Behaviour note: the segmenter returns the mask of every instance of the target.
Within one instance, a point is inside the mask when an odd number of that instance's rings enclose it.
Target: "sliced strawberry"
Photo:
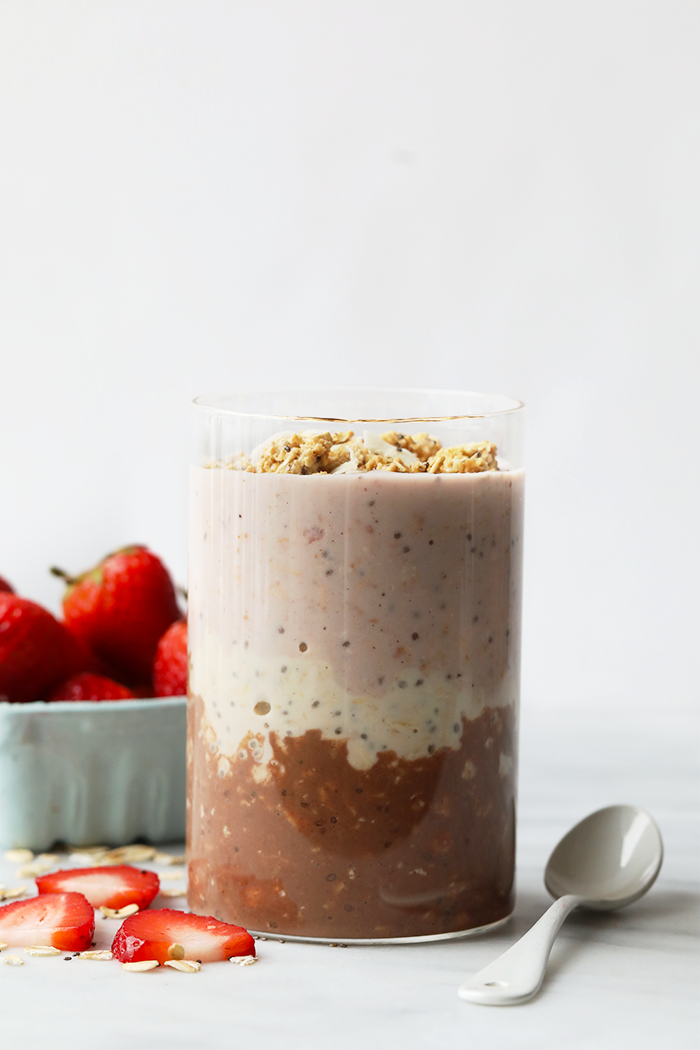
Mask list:
[[[183,946],[186,958],[207,962],[226,960],[232,956],[255,955],[255,943],[251,935],[243,928],[222,922],[212,917],[201,916],[170,909],[142,911],[128,917],[117,932],[112,945],[113,954],[121,961],[156,960],[163,964],[169,957],[168,950],[174,942]]]
[[[83,895],[93,907],[106,906],[116,910],[131,904],[137,904],[139,908],[146,908],[158,893],[160,882],[157,874],[126,865],[105,867],[62,870],[35,878],[39,894],[66,892],[77,892]]]
[[[95,919],[93,907],[80,892],[46,894],[0,907],[0,940],[11,946],[23,946],[38,945],[51,946],[66,951],[81,951],[91,947],[95,926]]]
[[[97,702],[107,700],[135,699],[134,692],[114,680],[101,675],[86,672],[69,678],[56,688],[45,698],[47,702],[84,701]]]

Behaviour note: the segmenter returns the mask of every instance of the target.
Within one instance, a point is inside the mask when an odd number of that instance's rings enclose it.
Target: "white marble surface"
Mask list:
[[[444,1047],[503,1048],[655,1048],[696,1050],[700,1044],[700,1015],[697,992],[700,978],[698,768],[698,720],[680,716],[636,722],[604,715],[547,717],[525,710],[523,720],[519,835],[518,900],[513,921],[502,930],[480,939],[399,947],[337,949],[305,944],[259,942],[260,963],[246,968],[221,963],[190,976],[163,970],[145,974],[127,974],[116,964],[28,958],[23,967],[0,967],[1,1046],[48,1046],[75,1050],[124,1047],[210,1050],[237,1045],[312,1050],[400,1047],[404,1050]],[[620,800],[643,805],[660,824],[666,851],[664,866],[651,894],[626,910],[605,915],[575,914],[566,922],[553,951],[546,983],[537,999],[519,1008],[484,1008],[458,1000],[457,987],[464,977],[485,965],[529,926],[549,903],[541,873],[551,848],[566,829],[591,810]],[[98,944],[107,944],[117,923],[98,919]],[[0,882],[16,884],[16,868],[0,858]]]

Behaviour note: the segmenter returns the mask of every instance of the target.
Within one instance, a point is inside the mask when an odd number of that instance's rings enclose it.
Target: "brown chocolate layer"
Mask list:
[[[486,708],[476,720],[462,720],[460,748],[441,748],[430,756],[407,762],[387,750],[369,770],[358,771],[348,763],[346,742],[325,740],[317,730],[282,739],[272,734],[274,760],[265,783],[256,782],[252,760],[232,759],[230,773],[218,775],[218,752],[205,742],[206,720],[202,700],[192,697],[189,706],[188,776],[188,837],[189,905],[192,910],[261,931],[340,940],[426,936],[464,931],[499,921],[512,911],[515,839],[514,713],[509,707]]]

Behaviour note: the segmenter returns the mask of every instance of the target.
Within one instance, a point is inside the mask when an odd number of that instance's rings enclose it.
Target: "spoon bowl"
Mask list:
[[[580,905],[597,910],[608,910],[624,906],[637,900],[651,887],[659,872],[663,858],[663,846],[658,828],[648,813],[636,806],[615,805],[592,813],[569,831],[554,849],[545,868],[544,883],[551,895],[556,898],[570,893],[583,898]]]
[[[574,826],[555,847],[545,868],[545,886],[556,899],[549,909],[527,933],[500,957],[462,984],[458,993],[463,999],[485,1005],[514,1005],[530,1000],[540,989],[553,942],[567,915],[579,905],[594,910],[611,910],[635,902],[652,886],[660,870],[663,858],[663,847],[660,832],[650,815],[641,808],[625,805],[615,805],[596,811]]]

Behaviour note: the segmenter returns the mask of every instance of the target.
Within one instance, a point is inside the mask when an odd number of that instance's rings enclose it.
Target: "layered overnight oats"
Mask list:
[[[358,424],[339,430],[311,420],[304,429],[281,429],[247,452],[239,449],[195,463],[192,475],[189,622],[190,667],[188,841],[189,907],[270,935],[347,941],[431,937],[481,929],[508,917],[513,907],[516,735],[519,674],[523,493],[523,471],[505,462],[492,439],[445,444],[436,431]],[[226,451],[217,428],[213,451]]]

